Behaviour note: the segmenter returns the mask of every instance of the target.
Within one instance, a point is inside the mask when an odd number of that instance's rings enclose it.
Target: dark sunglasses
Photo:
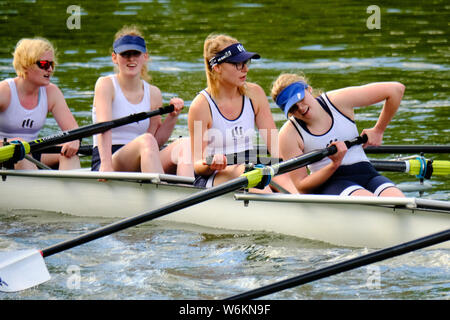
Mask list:
[[[40,60],[36,62],[37,66],[41,69],[46,70],[48,70],[51,66],[53,70],[55,65],[54,61],[44,60]]]
[[[236,63],[232,62],[229,62],[229,63],[234,65],[237,70],[240,71],[245,67],[243,66],[247,66],[248,69],[251,63],[251,59],[249,59],[243,62]]]
[[[135,50],[128,50],[130,51],[125,51],[121,53],[120,54],[121,57],[126,58],[135,57],[139,57],[142,53],[142,52]]]

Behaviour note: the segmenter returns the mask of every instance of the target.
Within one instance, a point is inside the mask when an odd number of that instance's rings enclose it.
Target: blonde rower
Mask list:
[[[196,177],[196,186],[211,187],[217,185],[241,175],[245,167],[241,164],[227,165],[225,154],[240,152],[253,149],[253,143],[255,132],[255,124],[266,143],[269,151],[273,157],[278,157],[277,140],[278,132],[271,114],[270,107],[265,93],[261,87],[254,83],[247,82],[247,76],[251,60],[260,58],[259,54],[246,51],[243,45],[233,38],[226,35],[209,35],[204,43],[204,60],[208,86],[193,100],[189,110],[188,123],[191,140],[191,146]],[[289,180],[284,177],[278,177],[277,182],[290,192],[296,192],[295,188]],[[208,155],[213,157],[212,164],[207,164],[205,159]],[[270,193],[270,189],[266,187],[265,191]]]
[[[0,84],[0,144],[3,144],[4,137],[8,140],[21,140],[28,141],[35,140],[38,136],[45,123],[48,113],[52,113],[61,130],[71,130],[79,127],[69,108],[60,89],[50,81],[56,66],[55,49],[48,40],[41,38],[33,39],[23,39],[18,42],[15,49],[13,64],[17,77],[4,80]],[[34,153],[33,157],[48,166],[64,169],[72,169],[81,167],[77,153],[79,146],[79,141],[72,141],[62,145],[61,154],[46,154]],[[26,159],[15,163],[15,169],[37,169],[35,164]]]
[[[183,100],[179,98],[172,98],[169,103],[175,105],[175,111],[169,114],[164,121],[158,116],[145,120],[119,127],[98,135],[94,136],[94,147],[92,161],[92,170],[109,171],[134,171],[164,173],[175,173],[185,176],[193,176],[193,170],[190,158],[189,139],[179,139],[160,150],[170,137],[184,104]],[[142,35],[136,27],[124,27],[116,34],[113,46],[112,60],[117,70],[116,74],[99,78],[95,87],[93,114],[93,122],[107,121],[134,113],[151,111],[162,107],[163,102],[161,91],[155,86],[148,83],[149,78],[147,68],[149,57],[145,41]]]

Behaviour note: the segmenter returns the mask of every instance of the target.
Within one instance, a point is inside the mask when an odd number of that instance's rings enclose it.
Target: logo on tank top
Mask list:
[[[237,140],[244,135],[244,131],[242,126],[234,126],[236,127],[232,128],[231,133],[234,140],[235,141]]]
[[[5,281],[0,278],[0,287],[4,286],[8,286],[8,285]]]
[[[30,119],[26,119],[24,120],[23,120],[22,124],[22,128],[30,128],[30,130],[33,126],[34,120]]]
[[[330,141],[326,146],[326,147],[330,146],[333,142],[339,141],[338,140],[336,137],[334,140],[330,140]]]

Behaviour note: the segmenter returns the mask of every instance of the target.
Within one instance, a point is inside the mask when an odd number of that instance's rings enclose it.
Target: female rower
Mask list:
[[[37,139],[40,131],[44,125],[49,111],[53,115],[59,126],[64,131],[78,128],[78,125],[69,108],[60,89],[50,81],[56,65],[54,46],[47,40],[42,38],[33,39],[22,39],[17,43],[13,56],[13,65],[18,77],[6,79],[0,82],[0,141],[2,145],[5,138],[9,141],[18,140],[31,141]],[[47,154],[35,153],[31,156],[48,166],[63,169],[72,169],[81,167],[77,152],[80,146],[79,141],[72,141],[62,145],[61,154]],[[37,169],[36,165],[27,159],[23,159],[14,165],[14,169]]]
[[[278,157],[277,141],[278,133],[272,116],[267,98],[262,88],[258,84],[246,82],[251,59],[260,59],[259,54],[246,51],[241,43],[228,35],[209,35],[204,42],[204,61],[208,87],[197,95],[189,108],[188,123],[191,140],[191,147],[196,178],[195,184],[199,186],[210,187],[217,185],[239,176],[244,172],[244,164],[227,165],[227,160],[225,154],[236,153],[252,149],[255,132],[254,127],[256,122],[261,137],[265,140],[269,151],[273,157]],[[281,176],[275,181],[290,192],[296,192],[295,187],[286,176]],[[206,163],[205,159],[208,155],[214,158],[211,163]],[[266,186],[265,191],[270,193],[270,188]]]
[[[377,122],[373,128],[362,130],[361,135],[367,134],[368,142],[363,146],[370,145],[377,146],[381,145],[384,131],[396,112],[402,99],[405,88],[400,82],[388,82],[372,83],[361,86],[344,88],[323,93],[317,97],[313,96],[313,90],[304,77],[296,74],[281,74],[272,85],[271,96],[277,104],[289,119],[280,130],[279,142],[281,155],[285,158],[291,158],[315,149],[322,149],[331,144],[336,145],[338,151],[333,155],[308,166],[311,173],[309,176],[305,167],[288,173],[300,193],[310,193],[340,195],[369,196],[404,196],[402,192],[387,178],[378,174],[369,161],[365,154],[361,145],[354,146],[347,150],[344,140],[350,140],[359,134],[354,119],[354,107],[367,106],[384,101],[383,107]]]
[[[165,121],[161,121],[161,116],[157,116],[141,121],[119,127],[98,135],[94,136],[94,147],[92,159],[92,171],[135,171],[161,173],[176,173],[180,175],[193,177],[193,170],[191,160],[189,139],[179,139],[160,150],[170,137],[179,115],[183,109],[184,103],[181,98],[172,98],[170,102],[176,109],[166,117]],[[163,104],[161,91],[155,86],[148,83],[149,78],[147,68],[149,57],[144,39],[138,29],[132,26],[123,28],[117,32],[113,45],[112,60],[118,70],[116,74],[98,78],[95,88],[93,111],[93,122],[100,122],[107,121],[134,113],[146,112],[160,108]]]

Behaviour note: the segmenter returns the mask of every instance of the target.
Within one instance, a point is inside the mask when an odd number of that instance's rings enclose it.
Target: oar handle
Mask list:
[[[78,150],[77,153],[79,155],[88,156],[92,155],[93,147],[92,145],[81,145]],[[52,154],[56,154],[61,153],[62,146],[49,146],[45,148],[40,150],[39,152],[41,153]]]
[[[317,150],[311,151],[298,157],[287,160],[273,166],[274,169],[277,174],[282,174],[286,172],[291,171],[318,161],[337,152],[337,148],[334,144],[326,148]],[[347,148],[351,148],[353,146],[364,143],[368,141],[367,135],[362,135],[364,136],[359,136],[351,140],[345,141]]]
[[[36,152],[41,150],[50,145],[54,145],[80,139],[107,131],[111,129],[131,123],[140,121],[151,117],[168,113],[174,111],[174,105],[170,105],[148,112],[142,112],[111,120],[81,127],[70,131],[66,131],[47,137],[32,141],[30,143],[31,152]]]
[[[225,155],[227,161],[227,165],[242,164],[248,162],[255,164],[263,164],[268,165],[282,161],[282,159],[270,157],[258,154],[256,150],[249,150],[247,151],[239,152]],[[215,156],[210,155],[205,158],[205,162],[207,165],[211,165]]]
[[[88,125],[68,131],[64,131],[53,135],[41,138],[30,142],[20,141],[21,147],[17,144],[11,144],[0,147],[0,163],[8,161],[10,159],[15,162],[22,160],[25,154],[32,152],[36,152],[40,151],[46,147],[80,139],[107,131],[114,128],[130,123],[136,122],[155,116],[169,113],[174,111],[174,105],[170,105],[148,112],[143,112],[108,121]],[[16,152],[20,148],[26,151],[23,152]]]
[[[345,143],[348,149],[352,147],[353,146],[365,143],[369,140],[368,139],[367,135],[364,134],[363,136],[358,136],[351,140],[345,141]],[[337,147],[334,145],[330,146],[327,149],[329,153],[328,155],[332,155],[337,152]]]
[[[450,145],[391,145],[384,145],[380,146],[369,146],[364,149],[366,154],[387,154],[392,153],[403,154],[426,153],[437,154],[450,153]]]
[[[244,161],[248,159],[252,160],[256,160],[256,164],[271,164],[280,162],[282,159],[267,157],[260,157],[256,152],[252,150],[248,150],[243,152],[230,154],[226,154],[227,164],[237,164],[244,163]],[[364,136],[359,136],[351,140],[345,142],[347,148],[360,144],[367,142],[367,135],[362,135]],[[321,154],[323,157],[331,155],[337,152],[337,147],[333,145],[323,150]],[[211,165],[214,157],[213,155],[210,155],[205,158],[205,162],[207,165]],[[265,161],[261,161],[262,158]]]

